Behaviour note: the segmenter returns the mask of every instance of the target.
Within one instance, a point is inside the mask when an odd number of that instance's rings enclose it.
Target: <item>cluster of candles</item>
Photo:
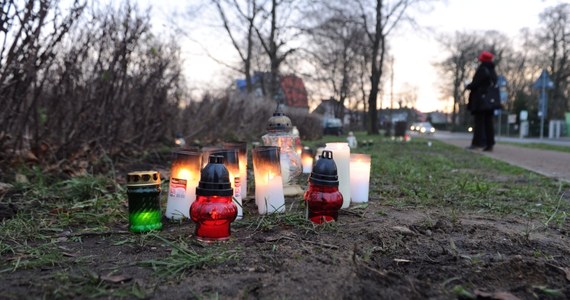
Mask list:
[[[237,219],[243,218],[242,199],[247,198],[247,186],[248,152],[247,143],[224,143],[222,147],[205,147],[201,151],[180,149],[173,152],[169,188],[165,216],[169,219],[178,220],[184,218],[189,218],[196,222],[196,239],[208,242],[228,239],[230,235],[230,223]],[[368,197],[371,159],[369,155],[361,154],[351,154],[347,143],[328,143],[324,149],[320,149],[315,165],[312,151],[308,147],[295,149],[300,153],[303,173],[310,173],[309,186],[304,195],[310,220],[319,223],[337,220],[339,208],[348,208],[351,202],[368,202]],[[276,146],[257,146],[252,149],[252,155],[255,186],[255,201],[259,214],[279,213],[285,211],[284,183],[282,177],[282,163],[280,148]],[[160,229],[162,225],[156,215],[158,210],[160,216],[160,175],[154,171],[129,173],[128,178],[129,214],[130,230],[137,232]],[[149,215],[153,218],[140,217]]]

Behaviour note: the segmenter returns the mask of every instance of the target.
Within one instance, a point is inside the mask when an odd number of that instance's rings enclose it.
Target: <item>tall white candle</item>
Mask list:
[[[351,187],[350,186],[350,149],[347,143],[327,143],[325,149],[333,152],[333,159],[337,167],[338,176],[339,184],[339,190],[343,197],[343,203],[342,208],[348,208],[350,204]]]
[[[310,155],[306,155],[302,157],[302,161],[303,173],[311,173],[313,165],[313,157]]]
[[[350,181],[351,201],[355,203],[359,203],[368,202],[369,188],[370,175],[371,159],[370,155],[362,154],[351,154],[350,167],[350,175],[351,173]]]
[[[282,169],[284,165],[280,159],[280,151],[279,147],[271,146],[260,146],[253,149],[253,159],[255,190],[255,200],[260,214],[264,214],[276,212],[283,212],[285,209],[284,189]]]
[[[195,191],[199,180],[199,175],[194,173],[189,170],[184,168],[179,168],[176,173],[171,175],[170,181],[168,198],[165,216],[170,219],[180,219],[183,217],[190,218],[189,210],[192,203],[195,201],[196,197]]]
[[[272,176],[272,174],[267,174],[266,180],[262,183],[259,200],[255,199],[258,204],[258,210],[259,214],[265,214],[277,212],[285,212],[285,205],[282,178],[281,176]]]

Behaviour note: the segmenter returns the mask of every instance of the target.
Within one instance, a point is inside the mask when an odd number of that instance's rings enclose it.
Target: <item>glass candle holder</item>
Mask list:
[[[238,213],[237,214],[237,219],[242,219],[243,215],[242,203],[241,188],[241,181],[239,165],[239,155],[237,149],[223,149],[214,151],[211,155],[222,156],[223,158],[223,163],[229,173],[230,183],[231,181],[232,189],[234,190],[233,199],[237,206]],[[240,184],[240,190],[236,189],[236,184]]]
[[[339,184],[339,190],[343,197],[343,203],[342,208],[348,208],[350,204],[350,199],[351,195],[350,188],[350,149],[347,143],[326,143],[325,150],[333,151],[333,158],[337,167]]]
[[[129,230],[133,232],[145,232],[153,230],[158,230],[162,228],[161,218],[162,216],[160,205],[161,184],[159,171],[136,171],[128,173],[127,178],[127,191],[128,199],[129,221]]]
[[[333,159],[333,152],[325,150],[313,170],[309,178],[309,186],[304,196],[307,209],[307,218],[313,222],[320,224],[325,222],[336,221],[338,217],[338,212],[343,203],[343,197],[338,188],[339,184],[336,165]]]
[[[291,134],[280,132],[272,132],[261,137],[265,146],[274,146],[280,148],[280,163],[282,179],[285,186],[293,184],[294,179],[301,174],[302,169],[300,156],[297,153],[294,147],[294,138]]]
[[[201,153],[197,152],[181,151],[173,151],[170,179],[169,190],[165,215],[168,219],[178,220],[184,217],[189,218],[190,216],[190,205],[194,202],[196,197],[195,190],[199,182],[201,166]]]
[[[275,146],[280,148],[280,158],[281,174],[283,182],[285,194],[289,196],[299,195],[303,193],[301,189],[295,182],[296,178],[301,174],[302,170],[301,160],[299,155],[296,151],[295,147],[300,141],[298,130],[294,130],[290,118],[285,115],[283,105],[278,105],[272,116],[268,121],[267,130],[267,134],[262,136],[262,141],[265,146]]]
[[[246,142],[226,142],[222,144],[224,149],[237,149],[239,154],[239,173],[241,190],[240,194],[242,199],[247,197],[247,193],[248,173],[247,171],[248,167],[248,148]]]
[[[198,240],[206,242],[222,241],[230,238],[230,225],[235,219],[237,215],[237,207],[232,200],[233,191],[229,177],[229,172],[223,164],[223,157],[213,155],[209,157],[209,162],[202,170],[199,184],[196,190],[197,199],[191,206],[190,212],[191,218],[196,224],[195,236]]]
[[[280,151],[279,147],[269,146],[258,146],[252,150],[252,154],[254,167],[255,193],[255,199],[258,209],[259,214],[264,214],[285,211],[285,205],[283,183],[281,175],[280,158]]]
[[[351,202],[358,203],[368,202],[369,186],[370,177],[371,161],[371,156],[364,154],[350,154],[350,173],[351,175],[350,180]]]

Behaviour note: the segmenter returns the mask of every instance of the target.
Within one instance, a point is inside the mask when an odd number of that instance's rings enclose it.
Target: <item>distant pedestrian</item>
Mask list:
[[[480,64],[477,69],[471,82],[465,88],[470,91],[467,108],[473,116],[474,121],[473,138],[471,144],[467,149],[472,149],[483,148],[483,151],[492,151],[495,144],[493,118],[494,109],[484,108],[483,97],[488,88],[497,82],[497,75],[495,70],[495,66],[493,62],[493,54],[484,50],[478,57]]]

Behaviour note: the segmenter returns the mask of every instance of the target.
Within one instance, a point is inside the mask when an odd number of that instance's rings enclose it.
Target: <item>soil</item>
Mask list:
[[[54,265],[0,272],[0,299],[101,297],[109,298],[195,299],[210,298],[235,299],[344,299],[570,299],[570,226],[568,222],[547,226],[524,218],[492,216],[421,207],[398,207],[385,205],[385,199],[372,195],[367,206],[354,206],[340,212],[337,223],[314,226],[309,223],[302,226],[281,220],[268,223],[257,221],[255,202],[251,195],[244,202],[244,220],[232,223],[232,235],[229,241],[211,245],[202,244],[193,239],[194,224],[189,221],[174,223],[163,220],[164,227],[158,235],[172,243],[147,235],[128,233],[126,222],[112,225],[108,233],[86,233],[80,228],[53,234],[50,247],[56,248],[64,257]],[[204,255],[213,251],[232,253],[230,258],[221,262],[213,262],[170,276],[162,276],[143,261],[167,259],[175,250],[171,244],[185,243],[188,248]],[[298,197],[286,199],[289,212],[304,212]],[[20,258],[9,254],[2,258],[3,264]]]
[[[183,275],[172,277],[159,277],[151,268],[141,265],[141,261],[164,258],[170,255],[172,249],[156,238],[139,243],[123,242],[134,235],[126,232],[126,226],[117,226],[109,235],[83,235],[69,232],[57,235],[55,245],[64,252],[64,259],[54,266],[3,273],[0,280],[1,298],[62,297],[67,298],[97,296],[83,294],[79,288],[75,291],[68,287],[90,276],[107,290],[136,285],[146,297],[160,299],[201,298],[330,299],[351,298],[378,299],[447,299],[476,296],[482,299],[517,299],[504,297],[514,296],[524,299],[570,298],[570,249],[568,225],[555,229],[516,218],[484,217],[477,215],[450,216],[444,211],[421,208],[398,208],[382,205],[378,198],[370,200],[368,207],[342,211],[336,224],[317,227],[313,232],[283,223],[273,228],[257,228],[238,223],[233,223],[231,240],[216,246],[198,244],[192,237],[194,225],[190,223],[174,224],[166,222],[160,236],[173,240],[186,240],[191,248],[199,253],[213,247],[235,251],[235,257],[224,262],[188,271]],[[251,198],[245,201],[245,211],[255,215],[255,203]],[[290,208],[300,209],[297,200],[288,199]],[[68,279],[57,279],[61,272],[69,275]],[[111,279],[102,279],[114,270]]]

